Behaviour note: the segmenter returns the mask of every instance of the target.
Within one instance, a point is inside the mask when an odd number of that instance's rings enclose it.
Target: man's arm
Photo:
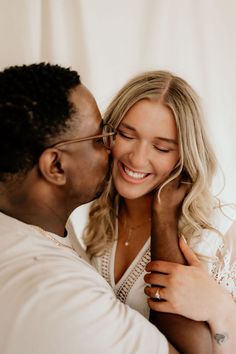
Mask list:
[[[185,186],[177,187],[177,181],[171,183],[165,187],[165,190],[162,195],[161,204],[154,201],[152,220],[151,239],[151,259],[169,261],[181,264],[186,264],[185,259],[179,247],[178,224],[179,212],[185,193]],[[160,329],[163,334],[165,334],[169,341],[183,354],[208,354],[212,353],[212,344],[210,331],[208,325],[204,322],[194,321],[179,315],[159,312],[151,310],[150,313],[150,321]],[[172,204],[170,201],[169,195],[174,202]]]

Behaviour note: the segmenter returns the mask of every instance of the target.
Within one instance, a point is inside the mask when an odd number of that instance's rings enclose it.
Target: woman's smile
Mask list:
[[[140,184],[146,181],[148,177],[152,175],[151,173],[147,173],[135,170],[130,168],[126,165],[120,161],[118,161],[117,164],[122,177],[129,183]]]

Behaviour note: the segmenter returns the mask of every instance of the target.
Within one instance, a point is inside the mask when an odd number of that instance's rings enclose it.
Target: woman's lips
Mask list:
[[[125,165],[119,161],[118,162],[118,167],[121,174],[124,179],[128,182],[135,184],[140,184],[144,182],[151,174],[149,173],[145,173],[138,171],[133,170],[129,168]]]

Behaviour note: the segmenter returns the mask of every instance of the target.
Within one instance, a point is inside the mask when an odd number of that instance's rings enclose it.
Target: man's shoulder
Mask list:
[[[0,223],[0,260],[2,269],[0,283],[2,283],[10,274],[13,279],[12,285],[16,284],[19,278],[19,286],[24,286],[24,282],[27,282],[30,278],[38,279],[38,283],[46,289],[47,284],[52,284],[54,280],[56,285],[60,286],[60,279],[64,279],[63,282],[67,284],[68,289],[74,286],[79,288],[83,286],[84,281],[90,284],[96,284],[97,287],[101,286],[101,288],[110,291],[110,287],[100,275],[95,270],[90,264],[80,257],[76,250],[72,248],[74,244],[66,244],[64,240],[56,242],[43,236],[40,232],[21,222],[15,219],[6,217],[2,213],[0,216],[2,223]],[[31,286],[34,286],[32,281]]]
[[[4,330],[0,334],[0,350],[10,344],[9,353],[20,352],[27,354],[32,353],[32,349],[36,344],[38,352],[45,353],[57,352],[58,354],[84,352],[90,354],[97,352],[121,354],[125,353],[132,353],[143,354],[147,352],[155,354],[168,354],[167,342],[163,335],[141,315],[119,301],[106,281],[98,274],[96,270],[69,248],[57,247],[46,239],[30,236],[21,229],[18,233],[9,233],[8,249],[5,256],[1,256],[0,297],[0,328]],[[27,332],[27,342],[22,340]]]

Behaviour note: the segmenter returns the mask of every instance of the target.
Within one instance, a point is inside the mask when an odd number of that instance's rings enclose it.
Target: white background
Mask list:
[[[202,99],[210,135],[219,161],[225,177],[225,187],[220,196],[226,201],[236,202],[236,125],[235,112],[236,90],[235,86],[236,72],[236,1],[232,0],[0,0],[0,70],[11,65],[44,61],[69,66],[79,71],[83,81],[95,95],[100,108],[104,109],[115,93],[130,77],[142,71],[157,69],[171,70],[186,79],[197,91]],[[223,178],[220,174],[214,184],[214,191],[218,192],[222,186]]]

